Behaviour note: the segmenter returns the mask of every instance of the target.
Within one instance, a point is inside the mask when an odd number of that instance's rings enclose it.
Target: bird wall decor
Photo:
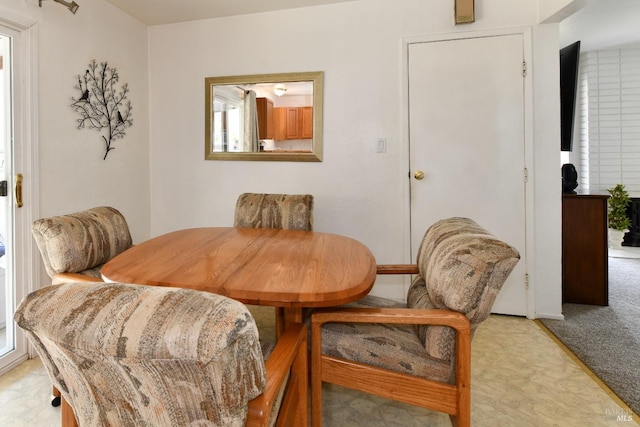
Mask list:
[[[118,88],[119,76],[117,71],[114,67],[109,67],[107,62],[103,62],[98,65],[96,60],[92,60],[84,74],[77,76],[78,83],[73,87],[81,93],[77,98],[72,96],[72,102],[71,106],[81,117],[77,119],[78,129],[87,128],[101,132],[105,147],[104,161],[111,150],[116,149],[111,145],[114,140],[123,138],[127,127],[131,127],[133,123],[131,102],[127,98],[129,87],[126,83]]]

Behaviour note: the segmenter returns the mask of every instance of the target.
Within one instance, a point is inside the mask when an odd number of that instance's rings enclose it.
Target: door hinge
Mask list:
[[[523,77],[526,77],[527,73],[527,65],[526,61],[523,61],[522,64],[522,73]]]
[[[524,279],[524,283],[525,289],[529,290],[529,277],[528,273],[525,273]]]
[[[523,170],[523,179],[525,184],[528,183],[528,169],[525,167]]]

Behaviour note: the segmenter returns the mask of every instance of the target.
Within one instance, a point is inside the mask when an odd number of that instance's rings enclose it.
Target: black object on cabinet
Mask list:
[[[631,225],[629,228],[629,232],[625,234],[623,244],[623,246],[627,246],[640,247],[640,198],[632,197],[627,209],[627,214],[631,221]]]

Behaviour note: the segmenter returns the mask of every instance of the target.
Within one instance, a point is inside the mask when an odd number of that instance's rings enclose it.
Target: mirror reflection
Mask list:
[[[322,72],[243,76],[213,77],[205,78],[206,102],[206,121],[205,158],[212,160],[264,160],[321,161],[322,153]]]

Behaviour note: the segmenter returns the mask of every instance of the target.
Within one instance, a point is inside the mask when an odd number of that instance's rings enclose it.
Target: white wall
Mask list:
[[[354,237],[368,246],[380,263],[406,262],[408,216],[403,201],[404,181],[407,177],[403,129],[402,62],[402,37],[494,28],[535,26],[538,21],[538,1],[487,0],[476,3],[476,24],[454,26],[452,5],[447,2],[370,0],[155,27],[149,29],[151,189],[151,235],[185,227],[232,225],[235,200],[241,192],[312,193],[315,197],[315,229]],[[204,161],[204,78],[210,76],[288,72],[325,71],[324,112],[324,161],[320,163]],[[534,312],[550,316],[560,316],[560,187],[558,157],[559,137],[557,24],[537,28],[533,35],[534,59],[530,72],[542,71],[534,79],[534,146],[530,148],[530,198],[534,215],[531,221],[536,233],[530,248],[534,281]],[[402,291],[393,290],[383,280],[373,292],[402,298]],[[387,137],[388,153],[376,154],[375,145],[377,137]]]
[[[561,168],[559,162],[560,134],[559,71],[558,27],[555,23],[536,27],[533,34],[534,42],[532,71],[534,90],[534,142],[532,162],[526,166],[531,171],[530,178],[533,189],[527,202],[533,209],[533,219],[529,222],[532,226],[529,237],[532,237],[528,243],[528,254],[534,254],[533,262],[530,266],[530,282],[534,287],[534,296],[533,300],[535,317],[562,318],[561,251]]]
[[[135,242],[149,237],[149,172],[147,27],[102,0],[84,0],[75,16],[59,5],[49,2],[43,3],[39,32],[39,85],[41,209],[42,216],[73,211],[99,205],[110,205],[120,210],[128,220]],[[129,97],[133,107],[133,126],[127,128],[125,137],[114,142],[115,149],[103,161],[104,147],[100,134],[96,130],[76,129],[77,114],[70,108],[70,96],[79,96],[73,88],[78,75],[83,73],[92,58],[100,63],[106,61],[118,70],[121,83],[128,83],[130,90]]]

